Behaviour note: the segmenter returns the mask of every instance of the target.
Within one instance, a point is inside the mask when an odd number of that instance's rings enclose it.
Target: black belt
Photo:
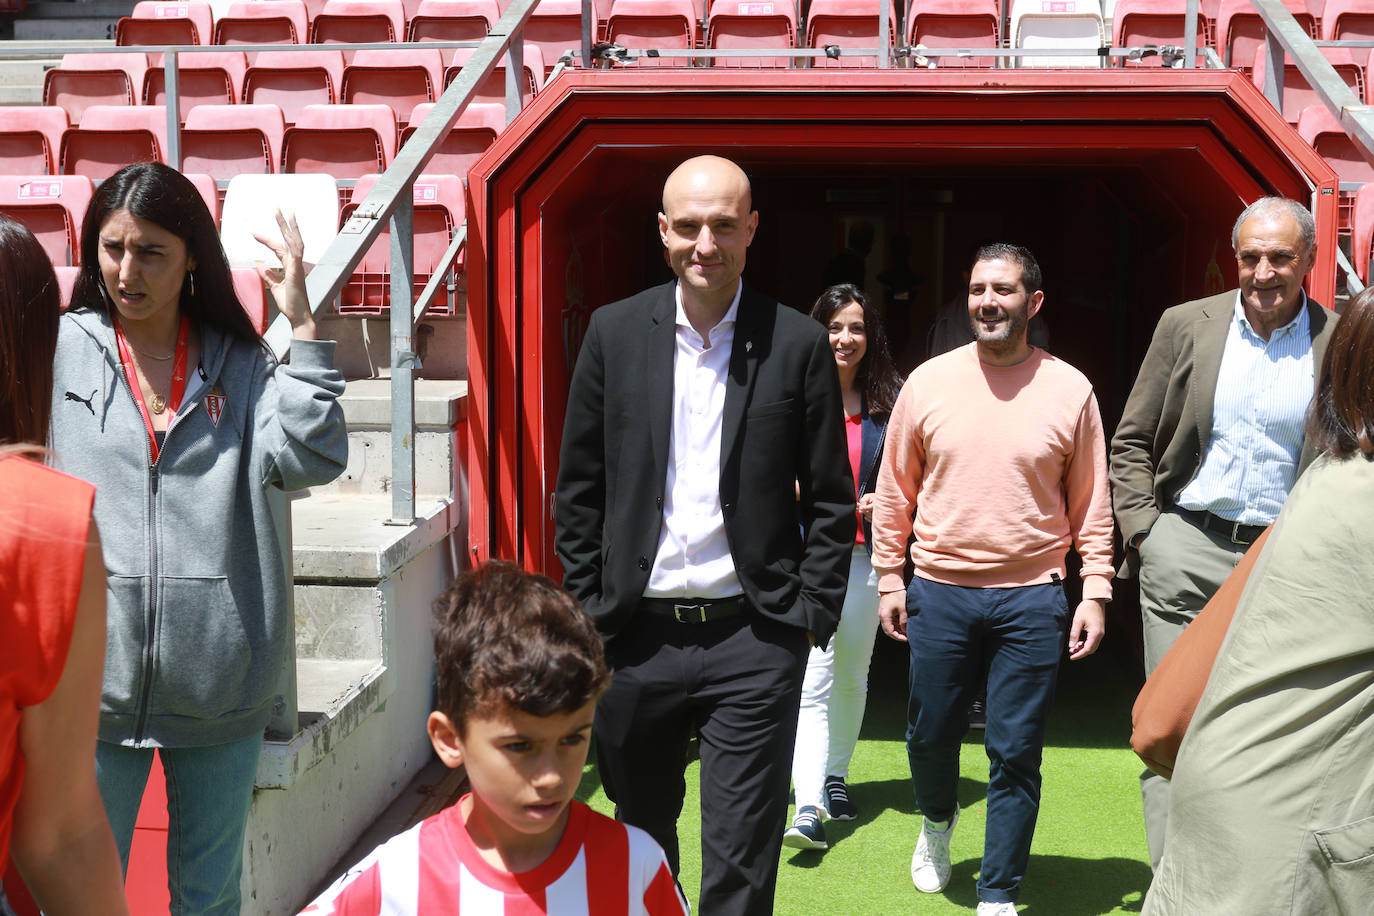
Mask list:
[[[703,624],[727,619],[743,614],[749,607],[747,600],[743,595],[720,599],[690,598],[661,598],[645,597],[641,599],[641,606],[656,615],[670,618],[684,624]]]
[[[1248,525],[1222,518],[1210,512],[1188,509],[1176,506],[1175,510],[1181,516],[1203,530],[1220,534],[1229,538],[1234,545],[1250,545],[1265,531],[1266,525]]]

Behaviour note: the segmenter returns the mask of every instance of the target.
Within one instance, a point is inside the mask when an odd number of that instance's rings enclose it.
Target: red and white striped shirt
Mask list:
[[[494,916],[685,916],[690,912],[678,892],[661,848],[646,832],[603,816],[574,800],[564,835],[550,858],[532,870],[514,875],[485,862],[471,841],[457,803],[386,842],[343,875],[302,913],[314,916]]]

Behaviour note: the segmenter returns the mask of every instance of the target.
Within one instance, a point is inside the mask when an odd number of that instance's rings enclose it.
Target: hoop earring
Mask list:
[[[194,273],[188,270],[187,276],[189,283],[189,293],[191,297],[195,297],[195,290]]]

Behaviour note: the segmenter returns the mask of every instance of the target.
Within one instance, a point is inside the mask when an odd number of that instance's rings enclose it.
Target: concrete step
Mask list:
[[[349,457],[347,469],[330,485],[311,490],[313,494],[335,496],[385,496],[390,493],[392,477],[391,418],[390,379],[357,379],[349,382],[341,401],[349,427]],[[416,426],[414,445],[416,471],[415,484],[417,499],[447,498],[454,490],[462,444],[458,442],[454,428],[465,415],[467,383],[461,380],[417,379],[415,388],[414,411]]]
[[[40,104],[45,70],[58,66],[67,50],[75,48],[113,47],[113,41],[85,39],[63,40],[32,39],[0,42],[0,104],[11,105]]]
[[[13,37],[18,40],[60,40],[113,41],[115,25],[119,17],[92,16],[79,9],[87,4],[75,3],[71,4],[48,4],[55,6],[75,6],[83,15],[46,18],[27,18],[13,22]]]

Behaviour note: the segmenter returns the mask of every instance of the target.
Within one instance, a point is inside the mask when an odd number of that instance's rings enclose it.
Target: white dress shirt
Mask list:
[[[1315,386],[1310,322],[1305,294],[1296,317],[1272,333],[1267,341],[1254,332],[1245,314],[1238,294],[1215,389],[1211,437],[1197,476],[1179,493],[1175,504],[1187,509],[1209,511],[1224,519],[1248,525],[1267,525],[1276,518],[1294,484],[1303,443],[1306,417]]]
[[[727,377],[742,286],[738,287],[728,311],[704,338],[692,327],[685,313],[680,283],[675,289],[676,309],[673,403],[663,522],[645,597],[725,598],[743,593],[727,542],[720,496],[721,433]]]

